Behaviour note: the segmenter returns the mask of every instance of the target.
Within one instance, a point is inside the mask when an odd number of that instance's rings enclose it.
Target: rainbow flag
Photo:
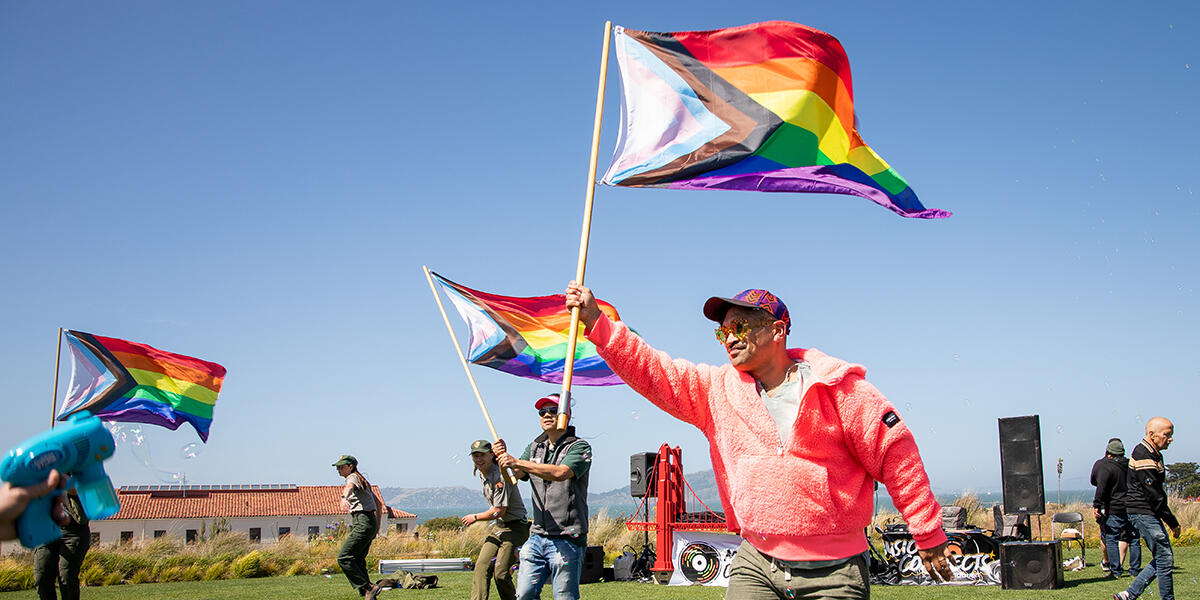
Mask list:
[[[432,274],[467,325],[469,332],[468,360],[475,364],[485,366],[518,376],[554,383],[562,383],[571,316],[564,306],[565,297],[561,295],[534,297],[508,297],[477,291],[448,280],[436,273]],[[617,385],[623,383],[599,356],[594,345],[583,336],[581,330],[577,340],[572,379],[573,385],[592,386]],[[606,302],[597,300],[602,312],[615,322],[620,320],[617,310]]]
[[[857,131],[848,58],[838,40],[827,33],[796,23],[774,21],[712,31],[661,33],[615,28],[617,55],[623,87],[622,129],[611,166],[601,181],[610,185],[680,189],[723,189],[780,192],[818,192],[861,196],[906,217],[939,218],[951,216],[948,211],[925,208],[904,179],[861,139]]]
[[[60,421],[79,411],[86,410],[106,421],[134,422],[158,425],[174,430],[186,421],[192,425],[202,440],[207,441],[215,403],[226,372],[224,366],[183,355],[162,351],[144,344],[69,330],[64,333],[71,356],[70,382],[58,416]]]

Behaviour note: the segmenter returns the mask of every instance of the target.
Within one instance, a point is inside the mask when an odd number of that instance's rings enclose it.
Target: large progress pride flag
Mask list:
[[[849,61],[839,41],[827,33],[796,23],[774,21],[712,31],[657,33],[615,27],[617,55],[623,88],[622,129],[612,164],[602,180],[605,184],[622,186],[848,194],[866,198],[905,217],[932,219],[951,216],[946,210],[924,208],[907,182],[861,139],[856,129]]]
[[[534,297],[508,297],[473,290],[432,273],[469,328],[468,360],[475,364],[485,366],[518,376],[554,383],[562,383],[571,317],[564,305],[565,297],[561,295]],[[572,381],[574,385],[593,386],[617,385],[623,383],[597,354],[595,346],[581,334],[577,339]],[[596,300],[600,308],[612,321],[620,321],[616,308],[605,302]]]
[[[202,440],[207,441],[215,403],[227,370],[221,365],[188,356],[163,351],[148,345],[71,330],[64,333],[71,355],[72,365],[69,388],[57,417],[61,420],[84,409],[106,421],[146,423],[176,429],[185,422],[192,425]]]

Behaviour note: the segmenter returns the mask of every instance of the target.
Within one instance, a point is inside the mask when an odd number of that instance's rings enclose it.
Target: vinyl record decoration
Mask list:
[[[714,580],[720,571],[720,562],[718,553],[712,546],[701,542],[694,542],[685,547],[680,555],[680,571],[688,581],[698,584],[706,584]]]

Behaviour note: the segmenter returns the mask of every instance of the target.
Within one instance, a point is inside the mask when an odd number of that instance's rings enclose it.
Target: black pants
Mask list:
[[[80,596],[79,573],[85,556],[90,546],[90,533],[86,530],[79,533],[70,533],[64,532],[64,536],[58,540],[36,548],[34,552],[34,577],[39,600],[57,600],[55,590],[55,582],[58,582],[63,600],[78,600]]]

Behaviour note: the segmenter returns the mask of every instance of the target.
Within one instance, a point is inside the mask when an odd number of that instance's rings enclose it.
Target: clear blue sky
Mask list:
[[[766,286],[789,303],[795,323],[791,342],[860,363],[913,429],[937,490],[999,488],[997,417],[1041,414],[1048,490],[1054,490],[1054,459],[1065,459],[1064,488],[1085,487],[1088,471],[1111,435],[1136,443],[1149,416],[1174,419],[1179,435],[1167,461],[1200,460],[1198,271],[1200,87],[1200,10],[1191,2],[1065,4],[1053,3],[619,2],[599,3],[230,2],[2,3],[0,12],[0,373],[5,385],[0,438],[8,447],[47,426],[58,326],[128,339],[222,363],[229,370],[208,443],[194,459],[180,453],[198,439],[190,429],[147,431],[138,454],[124,448],[107,467],[118,484],[158,483],[181,471],[191,483],[336,483],[332,459],[352,452],[376,483],[409,487],[474,484],[466,448],[488,434],[420,270],[422,263],[470,287],[513,296],[558,293],[575,272],[603,22],[650,30],[710,29],[773,19],[801,22],[837,35],[850,56],[861,134],[911,184],[926,205],[956,213],[941,222],[911,221],[855,197],[598,188],[587,282],[656,347],[698,362],[726,361],[699,307],[707,296]],[[705,440],[623,387],[577,390],[576,425],[595,448],[593,490],[625,485],[629,455],[667,442],[683,446],[685,471],[709,469]],[[538,433],[531,401],[555,387],[473,367],[501,435],[521,444]],[[620,97],[613,58],[599,169],[606,167],[615,138]]]

